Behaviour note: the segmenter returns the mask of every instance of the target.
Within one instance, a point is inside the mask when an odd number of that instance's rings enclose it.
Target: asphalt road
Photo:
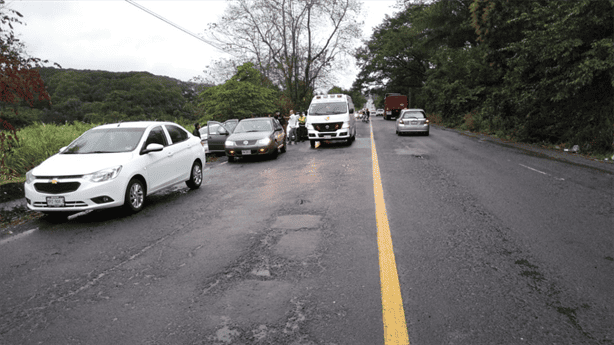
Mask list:
[[[0,241],[0,344],[384,344],[386,325],[382,316],[382,296],[380,274],[378,230],[370,133],[371,126],[360,122],[358,139],[350,146],[326,143],[312,150],[307,142],[292,146],[276,159],[251,159],[227,164],[225,157],[207,166],[203,186],[194,192],[181,185],[150,197],[143,212],[130,216],[114,210],[90,213],[59,225],[38,218],[25,225],[29,230]],[[395,136],[393,122],[374,117],[372,125],[388,221],[409,341],[413,344],[605,344],[614,343],[614,212],[613,167],[560,159],[433,127],[430,136]]]

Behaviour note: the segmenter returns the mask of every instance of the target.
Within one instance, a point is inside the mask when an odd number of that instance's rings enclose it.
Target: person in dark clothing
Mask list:
[[[280,112],[276,112],[274,116],[275,120],[276,118],[280,124],[284,130],[284,131],[286,134],[288,133],[285,124],[286,126],[286,122],[285,119],[281,114],[280,116]]]
[[[200,124],[199,123],[195,123],[194,125],[195,129],[194,128],[193,134],[194,136],[198,136],[199,138],[201,137],[199,129],[201,128]]]

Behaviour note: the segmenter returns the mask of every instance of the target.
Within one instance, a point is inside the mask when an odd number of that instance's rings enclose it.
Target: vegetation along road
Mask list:
[[[611,344],[614,340],[614,316],[613,187],[613,165],[573,163],[433,126],[430,136],[395,136],[394,122],[375,117],[371,124],[358,123],[358,138],[352,145],[324,144],[313,150],[306,141],[291,147],[276,159],[254,159],[228,163],[224,157],[207,165],[203,187],[191,192],[183,184],[148,199],[149,205],[139,214],[127,215],[114,210],[90,213],[61,224],[50,223],[42,216],[23,225],[29,230],[0,240],[0,344],[231,344],[419,344]]]

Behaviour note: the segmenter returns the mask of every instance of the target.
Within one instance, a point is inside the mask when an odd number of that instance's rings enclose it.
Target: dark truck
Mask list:
[[[402,95],[398,93],[388,93],[385,95],[384,106],[384,119],[397,118],[399,115],[401,110],[408,107],[408,103],[407,96]]]

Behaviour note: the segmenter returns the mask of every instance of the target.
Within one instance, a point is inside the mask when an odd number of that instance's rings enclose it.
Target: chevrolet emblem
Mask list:
[[[52,179],[51,182],[53,184],[57,184],[58,183],[57,179]]]
[[[329,116],[324,120],[328,121],[330,118],[330,116]]]

